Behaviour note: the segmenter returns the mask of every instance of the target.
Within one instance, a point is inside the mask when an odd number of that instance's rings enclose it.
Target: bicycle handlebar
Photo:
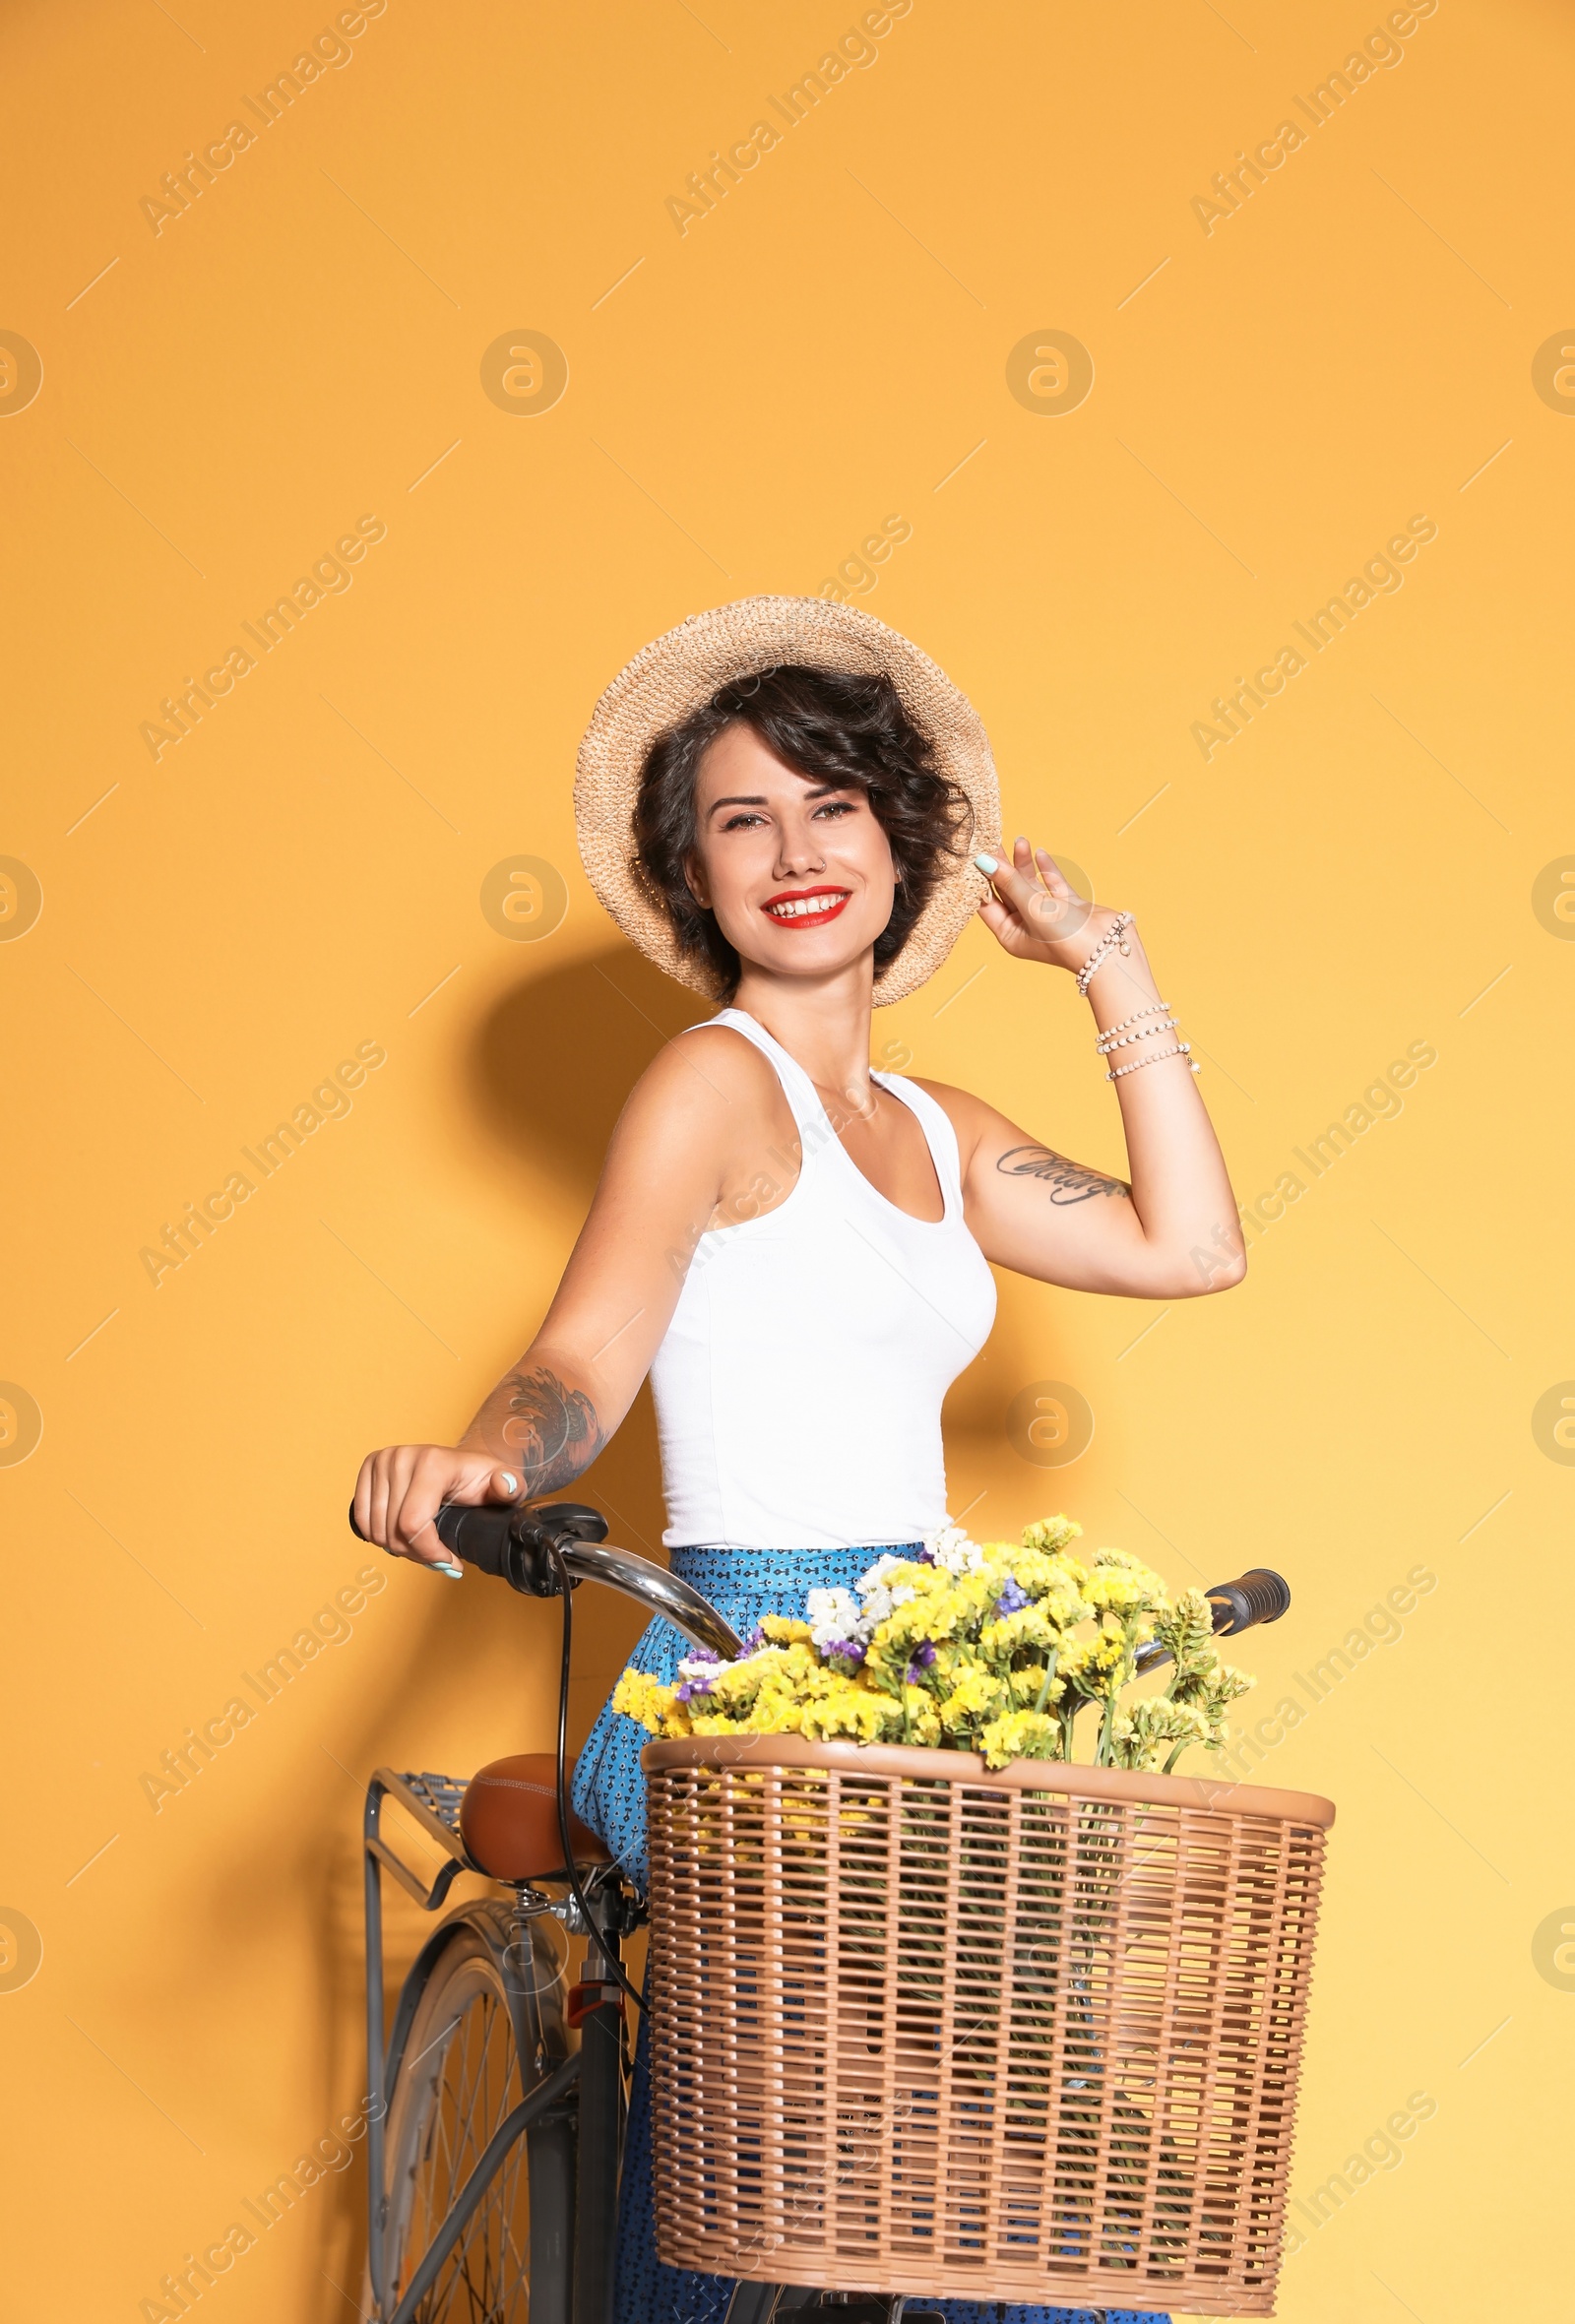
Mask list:
[[[641,1603],[648,1611],[668,1621],[693,1643],[731,1661],[743,1652],[741,1640],[702,1595],[671,1572],[639,1555],[605,1542],[606,1521],[589,1505],[564,1502],[535,1508],[503,1503],[479,1506],[444,1505],[437,1514],[434,1530],[451,1553],[526,1595],[554,1598],[582,1580],[593,1580]],[[1256,1567],[1204,1593],[1213,1605],[1215,1634],[1224,1638],[1281,1618],[1291,1605],[1291,1591],[1281,1575]],[[1167,1650],[1152,1643],[1138,1650],[1135,1665],[1140,1673],[1169,1660]],[[360,1537],[351,1508],[350,1527]]]
[[[1290,1587],[1280,1575],[1268,1569],[1253,1568],[1232,1582],[1215,1586],[1204,1594],[1215,1604],[1215,1635],[1229,1636],[1256,1625],[1278,1621],[1292,1604]]]
[[[1284,1578],[1269,1569],[1252,1568],[1232,1582],[1217,1585],[1204,1593],[1212,1607],[1215,1637],[1231,1637],[1253,1626],[1278,1621],[1291,1606],[1291,1591]],[[1134,1660],[1135,1671],[1139,1676],[1172,1660],[1169,1650],[1155,1641],[1138,1647]]]
[[[670,1623],[695,1644],[730,1662],[744,1651],[740,1638],[698,1591],[675,1575],[641,1556],[605,1542],[606,1521],[590,1506],[566,1502],[532,1508],[514,1505],[443,1506],[436,1515],[435,1530],[449,1552],[526,1595],[554,1598],[582,1580],[592,1580],[628,1597]],[[350,1527],[360,1537],[351,1508]]]

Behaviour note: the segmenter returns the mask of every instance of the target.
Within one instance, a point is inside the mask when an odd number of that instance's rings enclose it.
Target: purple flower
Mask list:
[[[1013,1576],[1008,1576],[1001,1593],[994,1605],[994,1612],[997,1618],[1012,1614],[1028,1605],[1031,1602],[1030,1594],[1021,1587]]]
[[[762,1626],[758,1624],[742,1642],[742,1652],[744,1656],[751,1655],[763,1649],[770,1643]]]
[[[829,1642],[823,1651],[826,1657],[839,1659],[854,1664],[861,1664],[866,1657],[867,1647],[863,1642],[856,1640],[841,1640]]]
[[[927,1548],[921,1547],[915,1551],[912,1562],[934,1566],[936,1562],[934,1553]]]
[[[709,1679],[685,1680],[676,1690],[676,1701],[687,1703],[697,1696],[709,1696],[713,1690]]]
[[[925,1639],[916,1642],[914,1647],[912,1659],[906,1674],[909,1683],[918,1683],[922,1671],[933,1665],[936,1660],[936,1647],[932,1641]]]
[[[686,1659],[688,1662],[718,1664],[722,1659],[715,1651],[700,1647],[692,1647]]]

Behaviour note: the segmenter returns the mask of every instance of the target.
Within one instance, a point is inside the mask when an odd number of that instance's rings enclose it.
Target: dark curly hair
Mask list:
[[[681,953],[703,965],[723,998],[732,997],[742,965],[712,913],[694,898],[684,872],[697,847],[696,777],[705,750],[727,726],[746,723],[778,757],[813,782],[861,790],[890,843],[898,881],[891,915],[873,948],[877,976],[896,959],[949,860],[966,853],[974,817],[963,787],[936,771],[932,746],[910,719],[893,682],[883,674],[863,675],[804,665],[783,665],[729,682],[689,718],[659,736],[646,756],[633,817],[637,852],[630,867],[640,888],[671,920]]]

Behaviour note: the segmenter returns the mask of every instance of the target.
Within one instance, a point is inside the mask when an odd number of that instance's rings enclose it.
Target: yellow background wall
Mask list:
[[[1182,1582],[1267,1560],[1293,1581],[1292,1616],[1252,1644],[1262,1717],[1419,1565],[1436,1582],[1269,1752],[1271,1777],[1340,1801],[1294,2186],[1304,2198],[1418,2092],[1436,2111],[1287,2262],[1281,2314],[1392,2323],[1562,2312],[1566,2115],[1575,1873],[1560,1797],[1571,1459],[1566,1060],[1575,834],[1558,680],[1567,661],[1572,377],[1569,15],[1532,0],[1440,0],[1318,129],[1296,107],[1384,19],[1354,0],[1051,9],[917,0],[790,132],[768,107],[859,22],[846,7],[713,0],[556,11],[397,0],[346,37],[313,8],[14,4],[2,36],[12,192],[0,423],[11,667],[0,897],[8,1146],[4,1457],[12,1810],[0,2018],[11,2059],[12,2311],[129,2319],[359,2095],[357,1790],[374,1763],[453,1769],[546,1740],[555,1623],[545,1610],[387,1565],[350,1541],[342,1515],[362,1451],[399,1437],[451,1437],[531,1333],[573,1239],[622,1091],[690,1006],[613,937],[578,871],[568,800],[574,748],[599,688],[646,640],[699,606],[835,580],[928,649],[977,702],[995,741],[1009,816],[1135,911],[1188,1029],[1241,1196],[1274,1192],[1242,1291],[1163,1311],[1018,1284],[948,1413],[954,1507],[997,1534],[1058,1504]],[[1118,1119],[1069,982],[1007,963],[976,928],[932,985],[877,1022],[888,1059],[976,1086],[1066,1152],[1118,1164]],[[359,2279],[358,2175],[327,2180],[207,2296],[231,2319],[349,2319]],[[141,1253],[364,1043],[387,1057],[188,1260],[152,1278]],[[363,518],[381,535],[289,635],[157,758],[141,729]],[[178,1792],[142,1781],[365,1567],[381,1586],[349,1627]],[[1415,516],[1437,534],[1228,745],[1192,733]],[[642,1405],[587,1484],[635,1547],[660,1536],[654,1437]],[[1007,1441],[1011,1399],[1047,1380],[1076,1387],[1097,1423],[1079,1462],[1040,1470]],[[1417,1041],[1437,1059],[1320,1177],[1294,1159]],[[1010,392],[1011,351],[1055,332],[1091,350],[1095,384],[1076,410]],[[568,911],[547,935],[483,912],[487,875],[517,855],[554,868]],[[709,213],[674,216],[687,176],[765,117],[783,134]],[[535,333],[564,351],[567,391],[509,407],[493,346]],[[256,132],[183,213],[159,214],[160,178],[241,120]],[[581,1731],[637,1625],[584,1602]],[[267,130],[244,107],[322,31],[344,50]],[[1221,216],[1209,180],[1292,119],[1306,139]],[[913,530],[878,568],[856,554],[890,515]]]

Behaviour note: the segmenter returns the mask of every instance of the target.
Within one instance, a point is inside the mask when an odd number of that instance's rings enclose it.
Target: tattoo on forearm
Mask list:
[[[515,1373],[502,1385],[510,1414],[500,1432],[521,1466],[526,1494],[532,1497],[567,1484],[590,1465],[603,1444],[603,1436],[592,1400],[582,1391],[569,1389],[552,1371],[543,1366],[529,1374]]]
[[[1130,1198],[1129,1184],[1067,1159],[1042,1145],[1035,1144],[1011,1150],[999,1157],[996,1167],[1003,1174],[1035,1177],[1047,1185],[1052,1206],[1063,1207],[1082,1203],[1096,1196]]]

